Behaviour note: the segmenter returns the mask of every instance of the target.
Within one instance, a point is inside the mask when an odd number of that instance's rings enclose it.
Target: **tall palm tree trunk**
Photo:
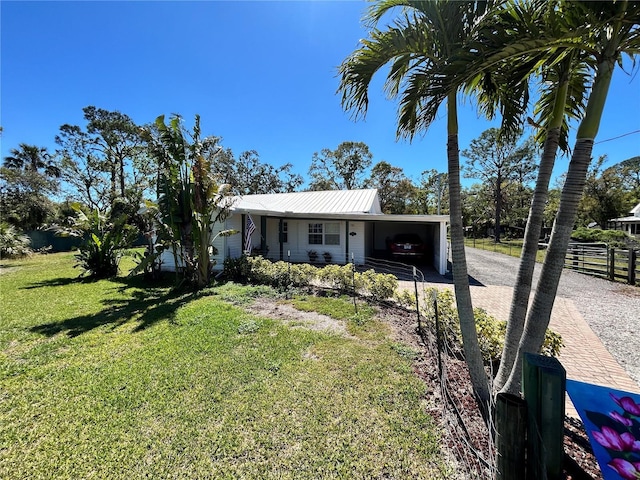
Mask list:
[[[548,193],[548,188],[558,147],[560,128],[558,127],[550,130],[545,141],[544,152],[541,160],[538,177],[525,230],[525,236],[520,259],[520,263],[514,290],[505,339],[505,344],[502,354],[500,366],[494,382],[494,388],[499,391],[506,382],[514,363],[519,341],[523,331],[530,297],[540,235]]]
[[[516,358],[519,341],[523,331],[532,287],[532,280],[535,267],[539,240],[544,217],[544,211],[548,197],[548,189],[558,148],[568,89],[568,78],[560,86],[555,100],[554,117],[546,136],[537,179],[525,231],[525,235],[511,307],[500,365],[494,383],[494,390],[499,391],[507,381]]]
[[[488,379],[484,369],[482,356],[479,345],[470,291],[465,251],[462,215],[458,136],[457,109],[456,97],[455,93],[448,96],[448,134],[447,151],[449,182],[451,243],[452,261],[455,294],[465,357],[475,395],[483,414],[488,413],[490,398]]]
[[[575,221],[579,202],[582,196],[592,152],[595,137],[598,131],[617,56],[604,54],[603,59],[597,66],[596,75],[584,118],[577,132],[577,139],[560,199],[560,205],[555,221],[549,246],[532,306],[527,317],[523,333],[509,378],[503,388],[504,392],[515,393],[520,390],[522,357],[524,353],[537,353],[541,348],[548,325],[565,259],[566,252]],[[610,50],[615,42],[614,38],[609,46]]]

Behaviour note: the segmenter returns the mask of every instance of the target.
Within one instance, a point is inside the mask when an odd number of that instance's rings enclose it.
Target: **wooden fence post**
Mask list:
[[[630,248],[629,250],[628,263],[628,284],[635,285],[636,277],[635,279],[636,259],[637,261],[636,252],[634,249]]]
[[[495,422],[496,432],[496,447],[497,451],[495,480],[521,480],[525,479],[526,463],[526,441],[527,419],[527,405],[525,400],[519,396],[505,393],[499,393],[496,398],[496,418]]]
[[[611,281],[615,281],[615,247],[614,249],[613,247],[609,249],[609,265],[608,263],[609,271],[609,278]]]
[[[522,386],[525,399],[527,403],[528,421],[528,452],[527,479],[532,480],[547,478],[551,480],[561,479],[564,453],[563,446],[565,406],[566,376],[566,371],[556,358],[533,354],[525,353],[523,360],[523,371]]]

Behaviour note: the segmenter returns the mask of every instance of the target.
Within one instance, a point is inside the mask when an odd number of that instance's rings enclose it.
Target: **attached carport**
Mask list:
[[[365,227],[366,249],[366,256],[378,259],[385,259],[389,258],[388,245],[389,241],[398,233],[413,233],[418,235],[427,247],[427,253],[422,263],[433,267],[439,274],[443,275],[447,273],[447,253],[448,249],[447,238],[447,225],[450,217],[446,215],[379,215],[369,217]]]

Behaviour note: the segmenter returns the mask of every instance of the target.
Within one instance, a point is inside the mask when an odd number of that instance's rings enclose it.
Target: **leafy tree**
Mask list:
[[[322,149],[320,153],[314,152],[309,171],[310,181],[309,190],[344,190],[364,188],[364,174],[372,163],[372,155],[367,145],[362,142],[354,142],[348,141],[340,144],[336,150]]]
[[[519,238],[524,236],[533,190],[530,186],[523,184],[518,180],[514,180],[505,184],[502,190],[503,197],[502,224],[507,226],[510,230],[512,236],[514,235]]]
[[[0,169],[0,210],[3,219],[20,230],[32,230],[40,227],[47,223],[54,213],[54,205],[48,197],[57,193],[60,174],[60,169],[55,159],[49,153],[47,149],[21,143],[18,149],[12,149],[9,156],[5,157],[3,165]]]
[[[237,159],[230,149],[225,149],[219,153],[212,165],[212,171],[223,183],[231,185],[233,193],[240,195],[294,192],[304,181],[300,175],[291,173],[293,165],[289,163],[276,167],[260,161],[258,153],[254,150],[242,152]]]
[[[578,210],[578,225],[587,226],[591,222],[596,222],[601,229],[606,229],[608,220],[624,215],[628,212],[623,185],[623,179],[614,168],[601,169],[607,158],[604,154],[591,167],[587,175],[584,191]]]
[[[517,182],[523,187],[531,181],[536,168],[535,159],[535,151],[533,141],[526,141],[518,146],[517,138],[504,136],[496,127],[484,131],[477,139],[472,140],[469,148],[463,151],[462,155],[468,158],[466,177],[480,179],[484,184],[489,185],[492,191],[492,199],[495,207],[494,214],[494,239],[496,243],[500,243],[501,229],[501,222],[503,214],[504,190],[507,184],[511,182]]]
[[[623,190],[628,193],[628,197],[627,201],[631,206],[635,206],[640,200],[640,156],[636,156],[623,161],[609,168],[614,174],[620,177]]]
[[[87,125],[85,130],[78,126],[66,124],[61,126],[59,134],[55,137],[62,159],[63,174],[65,181],[75,189],[74,196],[91,207],[106,212],[115,198],[125,196],[127,187],[132,186],[144,191],[148,186],[148,176],[154,171],[144,155],[145,151],[141,134],[141,128],[128,116],[117,111],[110,111],[87,105],[83,110]],[[134,177],[127,179],[127,169]]]
[[[474,184],[462,191],[463,217],[465,228],[476,238],[479,236],[486,236],[492,224],[491,220],[495,210],[493,206],[491,189],[488,185],[478,184]]]
[[[222,222],[229,214],[232,200],[229,185],[217,184],[211,165],[222,148],[217,148],[217,137],[200,138],[200,117],[196,116],[192,134],[187,133],[179,116],[173,116],[169,124],[165,124],[165,118],[162,114],[156,119],[155,126],[158,134],[155,138],[150,130],[147,134],[152,154],[157,161],[160,168],[158,177],[159,223],[165,227],[161,230],[167,233],[174,257],[177,275],[182,274],[184,280],[195,288],[201,288],[209,284],[213,263],[211,256],[215,254],[213,243],[213,224]],[[236,233],[232,231],[222,231],[223,236]],[[182,272],[178,267],[183,265]]]
[[[420,204],[424,206],[424,213],[429,214],[448,214],[449,210],[448,179],[448,174],[439,172],[434,169],[422,171],[418,188],[418,194],[420,198]]]
[[[363,183],[366,188],[377,188],[382,211],[388,214],[397,214],[418,213],[414,211],[417,189],[412,183],[404,174],[401,168],[393,166],[387,162],[381,161],[372,167],[370,177]]]

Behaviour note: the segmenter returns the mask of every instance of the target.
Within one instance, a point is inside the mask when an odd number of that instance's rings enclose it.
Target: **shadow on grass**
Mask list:
[[[120,277],[111,281],[122,285],[117,289],[127,298],[103,300],[104,309],[96,314],[82,315],[57,322],[53,322],[32,327],[29,331],[48,336],[53,336],[64,331],[70,337],[75,337],[107,324],[116,327],[135,320],[138,324],[133,331],[137,332],[145,329],[160,321],[166,320],[171,321],[180,307],[197,297],[197,295],[190,291],[171,289],[166,282],[150,286],[137,277]]]
[[[50,287],[65,286],[73,284],[85,284],[94,283],[99,280],[91,277],[59,277],[32,283],[21,288],[27,290],[35,289],[43,287]]]

